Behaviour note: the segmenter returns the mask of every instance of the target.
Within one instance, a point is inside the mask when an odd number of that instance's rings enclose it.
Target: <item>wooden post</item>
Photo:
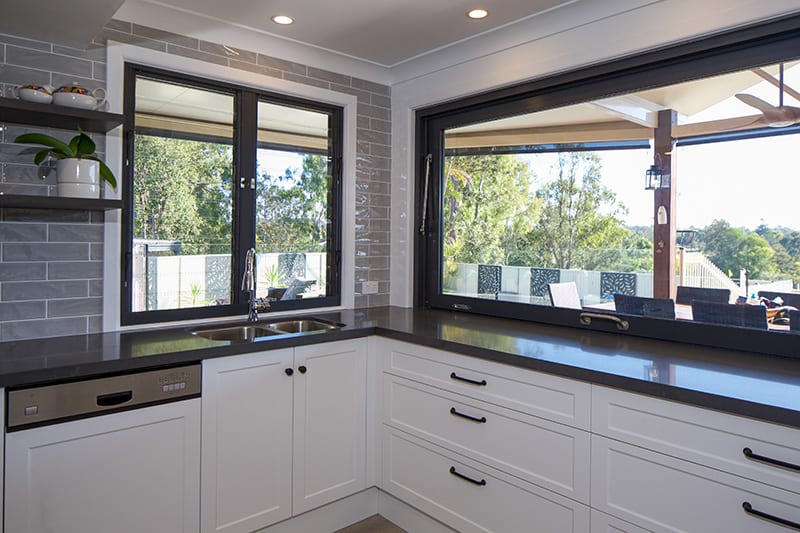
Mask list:
[[[675,158],[672,152],[672,128],[677,122],[677,112],[673,110],[663,110],[658,112],[658,125],[654,132],[654,164],[660,166],[663,171],[670,174],[670,187],[654,190],[654,232],[653,298],[675,298],[676,290],[676,233],[675,206],[677,182],[675,167]],[[662,206],[666,214],[666,223],[659,224],[658,210]]]

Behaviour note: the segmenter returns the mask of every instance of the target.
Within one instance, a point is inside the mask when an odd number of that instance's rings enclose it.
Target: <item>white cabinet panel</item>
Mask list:
[[[383,481],[385,490],[463,533],[473,532],[544,533],[589,532],[589,508],[572,500],[522,481],[399,431],[384,427]]]
[[[590,436],[587,432],[455,394],[384,373],[384,422],[393,426],[522,478],[528,481],[588,504],[589,500],[589,468]]]
[[[200,450],[200,399],[188,400],[10,433],[6,435],[5,531],[11,533],[80,533],[110,531],[117,533],[140,533],[144,531],[161,531],[193,533],[199,530]]]
[[[652,533],[651,531],[641,528],[596,510],[592,508],[591,513],[591,533]]]
[[[800,524],[800,500],[796,494],[620,442],[594,435],[592,439],[592,507],[656,532],[667,532],[784,533],[788,530],[774,521],[746,514],[742,506],[746,501],[757,511]]]
[[[293,513],[298,514],[366,488],[366,442],[367,340],[334,342],[295,348],[294,405]]]
[[[250,532],[291,516],[292,391],[293,379],[284,372],[293,365],[293,349],[285,349],[205,360],[203,364],[203,403],[202,528],[203,533],[221,531],[233,533]]]
[[[673,402],[593,385],[592,431],[596,433],[651,449],[683,459],[800,493],[800,472],[749,458],[742,452],[746,447],[755,454],[800,466],[800,430]]]
[[[590,384],[480,359],[387,339],[378,345],[384,357],[383,371],[420,382],[557,422],[588,430],[590,425]]]

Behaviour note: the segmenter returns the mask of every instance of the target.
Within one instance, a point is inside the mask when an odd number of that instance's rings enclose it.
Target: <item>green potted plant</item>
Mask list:
[[[40,165],[48,156],[56,160],[56,173],[59,196],[66,196],[88,198],[100,198],[100,177],[115,189],[117,182],[115,176],[107,165],[96,156],[96,143],[78,127],[79,134],[74,137],[67,143],[48,135],[40,133],[30,133],[21,135],[15,138],[14,143],[42,145],[44,149],[34,148],[30,149],[35,154],[33,163]]]

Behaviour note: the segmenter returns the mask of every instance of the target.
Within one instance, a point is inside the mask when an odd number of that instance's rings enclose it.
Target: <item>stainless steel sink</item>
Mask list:
[[[300,333],[322,331],[327,331],[339,329],[342,325],[316,319],[295,319],[269,323],[266,326],[271,329],[284,333]]]
[[[268,328],[260,324],[248,324],[241,325],[207,328],[199,328],[192,331],[193,334],[210,340],[241,342],[251,341],[257,338],[269,336],[280,335],[280,332]]]
[[[278,321],[269,323],[246,323],[198,328],[192,329],[191,333],[209,340],[237,342],[246,342],[265,337],[302,333],[310,333],[334,330],[339,328],[343,325],[318,319],[305,318]]]

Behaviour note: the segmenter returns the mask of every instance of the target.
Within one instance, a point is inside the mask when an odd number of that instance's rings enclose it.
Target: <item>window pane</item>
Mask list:
[[[258,105],[258,125],[256,224],[257,296],[283,300],[318,298],[328,295],[328,258],[331,226],[330,215],[331,179],[330,116],[324,113],[261,101]]]
[[[440,183],[439,286],[441,296],[472,298],[712,323],[780,332],[800,331],[800,214],[795,205],[800,189],[792,174],[800,129],[800,96],[791,88],[800,86],[800,63],[788,62],[501,119],[470,124],[465,115],[452,120],[458,127],[446,129]],[[660,175],[660,183],[645,179]]]
[[[131,312],[212,306],[230,303],[232,299],[231,268],[232,232],[233,118],[234,100],[233,96],[186,85],[137,77],[136,84],[133,190],[133,267]]]

